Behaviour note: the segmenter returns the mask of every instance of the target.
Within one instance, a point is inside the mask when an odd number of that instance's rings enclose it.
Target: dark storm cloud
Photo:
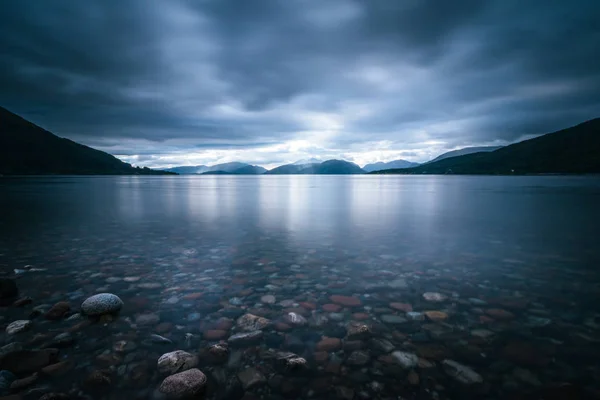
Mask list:
[[[174,154],[212,149],[250,152],[271,145],[281,156],[259,156],[268,161],[288,161],[295,147],[285,147],[285,142],[303,140],[316,144],[310,151],[328,154],[377,150],[381,144],[414,158],[423,157],[435,142],[440,148],[514,140],[526,135],[556,130],[600,115],[600,59],[597,55],[600,5],[594,0],[577,1],[460,0],[449,2],[414,0],[331,0],[327,1],[223,0],[151,2],[135,0],[25,2],[9,0],[0,3],[0,104],[57,133],[123,155],[144,155],[140,161],[156,161],[151,155]]]

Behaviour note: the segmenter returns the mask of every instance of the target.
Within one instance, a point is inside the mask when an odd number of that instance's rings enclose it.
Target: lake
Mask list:
[[[20,393],[36,399],[48,392],[65,393],[74,398],[162,398],[157,389],[166,376],[197,366],[208,378],[204,397],[219,399],[283,398],[342,399],[437,399],[596,398],[600,392],[600,191],[599,177],[555,176],[495,177],[473,176],[129,176],[0,178],[0,276],[16,282],[20,294],[3,300],[0,322],[4,328],[17,319],[30,321],[1,335],[0,369],[20,369],[15,379],[38,375],[10,390],[0,386],[0,393]],[[79,314],[83,300],[98,293],[113,293],[124,302],[120,312],[89,317]],[[171,355],[174,365],[156,365],[160,355],[177,350],[188,352]]]

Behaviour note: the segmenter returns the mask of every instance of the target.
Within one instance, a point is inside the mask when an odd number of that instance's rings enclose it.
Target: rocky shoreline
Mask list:
[[[153,270],[138,262],[124,268],[119,259],[96,268],[57,271],[21,269],[0,279],[1,316],[0,399],[171,399],[179,398],[236,399],[557,399],[600,398],[600,315],[582,308],[578,301],[594,294],[596,280],[585,282],[586,273],[557,269],[533,282],[516,273],[509,267],[496,269],[500,287],[491,279],[481,279],[475,267],[421,269],[394,257],[382,256],[374,264],[325,266],[315,250],[294,264],[262,259],[241,258],[225,263],[228,250],[220,247],[202,256],[194,249],[177,249],[177,268],[156,266]],[[571,276],[571,290],[557,294],[557,275]]]

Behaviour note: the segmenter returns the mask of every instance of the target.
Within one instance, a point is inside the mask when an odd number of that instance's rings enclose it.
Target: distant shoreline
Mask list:
[[[12,175],[0,174],[0,178],[9,178],[70,177],[111,177],[120,176],[161,177],[219,177],[223,176],[230,177],[256,177],[267,176],[271,177],[282,176],[337,176],[341,177],[354,176],[450,176],[460,176],[513,177],[536,176],[540,177],[571,176],[593,176],[600,177],[600,173],[546,173],[514,174],[418,174],[380,173],[373,172],[362,174],[250,174],[246,175],[242,174],[50,174]]]

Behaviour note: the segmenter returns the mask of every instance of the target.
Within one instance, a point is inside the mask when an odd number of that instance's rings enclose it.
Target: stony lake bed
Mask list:
[[[165,399],[187,397],[213,399],[600,399],[600,280],[595,249],[580,252],[546,244],[544,252],[521,237],[502,243],[500,234],[489,227],[470,238],[471,246],[448,244],[448,237],[430,236],[426,244],[394,232],[379,218],[371,227],[366,219],[360,241],[344,240],[316,225],[302,241],[294,232],[308,230],[284,224],[255,230],[245,217],[248,207],[237,207],[237,219],[216,215],[212,227],[202,230],[191,223],[208,217],[185,210],[172,215],[172,224],[147,210],[134,218],[111,214],[118,204],[107,202],[110,206],[77,224],[60,222],[66,213],[52,216],[4,239],[0,255],[0,326],[0,399]],[[11,194],[27,200],[31,186],[19,186]],[[570,229],[559,238],[564,243],[579,240]],[[336,231],[346,232],[344,219],[335,219]],[[33,229],[40,231],[34,238],[24,239]],[[272,202],[273,214],[281,213]],[[57,196],[54,206],[65,200]],[[534,228],[522,228],[528,235]]]

